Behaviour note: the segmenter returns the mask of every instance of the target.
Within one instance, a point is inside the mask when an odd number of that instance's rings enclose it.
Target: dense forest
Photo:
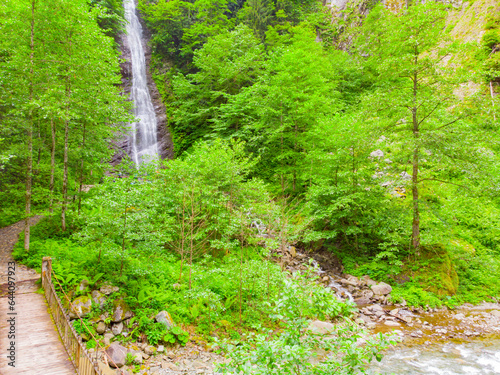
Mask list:
[[[338,342],[301,341],[310,319],[334,319],[351,314],[354,305],[336,300],[334,293],[319,286],[310,270],[290,276],[282,265],[288,253],[327,251],[342,263],[343,273],[385,282],[392,286],[391,302],[429,308],[500,299],[500,135],[500,2],[489,0],[447,5],[440,2],[350,1],[340,7],[313,0],[139,0],[138,9],[150,36],[150,72],[165,105],[176,158],[137,165],[124,159],[117,167],[109,164],[118,141],[126,136],[132,105],[123,93],[120,76],[120,39],[125,23],[122,4],[115,0],[6,0],[0,7],[0,227],[25,219],[26,229],[14,252],[17,259],[32,267],[40,267],[41,256],[51,256],[67,291],[78,286],[85,277],[91,289],[75,290],[78,298],[105,281],[120,286],[124,298],[138,318],[129,329],[151,342],[187,343],[190,336],[218,344],[234,358],[226,371],[245,371],[247,360],[264,367],[263,373],[356,373],[388,343],[385,338],[320,366],[295,369],[320,344],[327,350],[347,350],[359,336],[355,328],[339,328]],[[165,308],[183,330],[168,331],[152,317]],[[36,214],[46,217],[30,230],[28,219]],[[256,335],[237,347],[231,345],[249,332]],[[267,340],[267,330],[284,333]],[[293,358],[277,366],[283,355]]]

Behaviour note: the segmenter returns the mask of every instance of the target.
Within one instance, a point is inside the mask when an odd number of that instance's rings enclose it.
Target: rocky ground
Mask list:
[[[71,305],[64,303],[71,319],[86,317],[90,314],[93,305],[103,306],[108,299],[112,299],[112,312],[93,317],[89,321],[97,333],[96,337],[100,343],[95,349],[90,349],[89,352],[92,358],[97,358],[99,366],[105,375],[126,375],[134,373],[144,375],[185,374],[214,374],[215,363],[224,361],[224,358],[214,353],[207,347],[190,342],[183,348],[178,343],[172,347],[167,347],[163,345],[151,345],[146,342],[127,342],[130,332],[136,327],[138,323],[131,323],[132,312],[123,299],[113,299],[113,295],[119,292],[119,287],[107,284],[103,284],[98,290],[88,291],[88,283],[84,279],[77,288],[87,295],[73,297],[74,292],[68,294],[72,300]],[[155,316],[155,321],[163,324],[170,329],[174,324],[168,312],[162,311]],[[84,341],[88,341],[93,338],[83,332],[81,336]]]
[[[145,344],[131,343],[124,346],[117,343],[113,343],[106,349],[107,355],[101,352],[98,353],[99,365],[104,375],[114,375],[118,374],[129,375],[133,373],[134,367],[140,370],[135,374],[146,375],[189,374],[214,374],[215,363],[220,363],[224,361],[224,358],[216,354],[206,350],[204,347],[191,343],[183,347],[166,348],[162,345],[155,347]],[[109,356],[120,367],[119,371],[112,366],[114,365],[109,366]],[[131,363],[127,363],[127,352],[129,358],[133,358]],[[95,355],[94,350],[91,350],[92,355]]]

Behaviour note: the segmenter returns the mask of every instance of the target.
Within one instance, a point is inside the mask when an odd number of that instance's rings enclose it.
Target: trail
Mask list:
[[[76,373],[51,319],[44,296],[36,292],[38,288],[36,283],[41,277],[36,271],[16,263],[12,258],[12,250],[24,227],[24,221],[0,229],[0,375],[7,375],[72,375]],[[15,290],[14,299],[8,298],[9,265],[11,270],[15,270]],[[9,366],[11,346],[15,348],[15,367]],[[31,225],[35,225],[42,217],[38,216],[31,219]],[[9,338],[9,333],[14,329],[15,339]],[[16,305],[9,305],[13,301]],[[8,321],[14,317],[14,321]]]

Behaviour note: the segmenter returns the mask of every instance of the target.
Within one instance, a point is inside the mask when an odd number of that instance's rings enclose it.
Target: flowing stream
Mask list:
[[[500,374],[500,339],[487,339],[483,340],[474,340],[470,342],[458,343],[450,342],[425,346],[406,347],[397,346],[394,350],[387,352],[381,362],[371,366],[370,373],[375,374],[395,374],[456,375],[460,374],[469,375],[487,375]]]
[[[137,166],[143,161],[150,160],[158,156],[157,128],[157,124],[155,112],[152,102],[147,84],[146,65],[144,50],[142,44],[142,28],[136,13],[135,0],[124,0],[125,15],[127,22],[126,30],[129,49],[131,54],[132,76],[132,81],[131,98],[134,104],[134,114],[139,121],[130,124],[131,130],[128,153]]]

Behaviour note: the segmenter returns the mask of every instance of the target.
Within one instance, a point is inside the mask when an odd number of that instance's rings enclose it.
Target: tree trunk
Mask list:
[[[69,127],[69,120],[65,120],[65,127],[64,150],[64,159],[63,164],[64,162],[63,176],[62,205],[61,220],[62,218],[62,231],[66,231],[66,221],[67,199],[68,177],[68,149]]]
[[[126,233],[127,217],[128,201],[128,190],[127,192],[126,201],[125,205],[124,214],[123,232],[122,235],[122,252],[121,259],[120,274],[120,278],[122,275],[124,264],[125,249]]]
[[[33,146],[33,114],[32,109],[30,109],[27,133],[27,145],[28,153],[27,157],[26,176],[25,207],[25,211],[24,240],[24,249],[29,252],[30,242],[30,222],[31,208],[32,186],[32,174],[33,162],[32,158]],[[34,88],[34,43],[35,21],[34,17],[35,15],[35,0],[32,0],[31,5],[31,21],[30,52],[30,81],[29,96],[30,104],[33,99]]]
[[[179,283],[180,284],[182,279],[182,275],[184,259],[185,236],[185,192],[183,189],[182,202],[182,207],[181,228],[181,262],[180,266]]]
[[[418,249],[420,245],[420,225],[419,210],[419,206],[418,173],[418,161],[419,163],[418,154],[418,146],[415,146],[413,154],[413,169],[412,184],[413,206],[413,212],[412,235],[412,245],[418,254]]]
[[[190,201],[191,205],[190,226],[190,249],[189,270],[189,289],[191,289],[192,285],[192,267],[193,253],[193,249],[194,221],[195,214],[194,207],[194,189],[191,193]]]
[[[494,100],[495,96],[493,88],[493,84],[491,80],[489,84],[490,88],[490,92],[492,100],[493,108],[493,115],[494,121],[496,121],[495,106]]]
[[[415,144],[413,152],[413,158],[412,165],[413,169],[412,174],[412,188],[413,210],[412,235],[412,245],[418,256],[420,244],[420,228],[419,205],[418,175],[419,159],[419,126],[417,113],[418,109],[417,103],[418,81],[417,65],[418,55],[417,47],[415,47],[415,72],[413,78],[413,101],[412,114],[413,136]]]
[[[353,145],[351,149],[352,151],[352,179],[353,189],[353,193],[355,193],[357,189],[356,190],[357,184],[356,174],[355,155],[355,146]]]
[[[61,220],[62,218],[62,231],[66,231],[66,221],[67,199],[68,177],[68,154],[69,132],[69,118],[66,118],[65,123],[64,153],[63,162],[64,166],[63,171],[63,190]],[[71,85],[69,67],[68,65],[66,80],[67,108],[66,116],[69,116],[69,112],[71,92]],[[69,40],[69,56],[71,56],[71,40]]]
[[[293,184],[292,189],[295,193],[296,189],[297,169],[297,158],[295,157],[293,162],[294,166],[293,175]],[[297,124],[295,124],[294,131],[294,152],[297,153],[298,143],[298,129]]]
[[[54,191],[55,173],[55,160],[56,138],[56,131],[54,121],[55,120],[51,119],[51,134],[52,138],[51,149],[51,171],[49,188],[50,192],[50,199],[49,212],[52,213],[53,211],[53,195]]]
[[[240,252],[241,250],[240,257],[240,265],[239,296],[239,321],[241,327],[242,325],[242,295],[243,273],[243,259],[244,241],[243,220],[243,212],[241,212],[240,215],[240,237],[241,247]]]
[[[84,174],[84,161],[83,152],[85,148],[86,123],[83,124],[82,147],[81,145],[82,151],[81,161],[80,172],[79,182],[78,195],[78,215],[80,215],[81,207],[81,197],[83,184]]]

